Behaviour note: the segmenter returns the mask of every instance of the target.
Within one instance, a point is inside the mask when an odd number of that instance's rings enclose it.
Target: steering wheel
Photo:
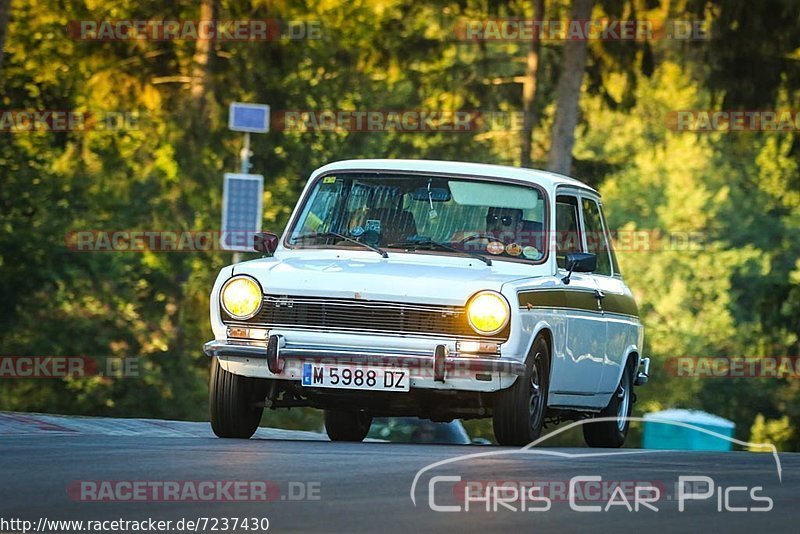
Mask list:
[[[464,245],[469,242],[480,239],[486,239],[490,241],[497,241],[502,243],[505,245],[509,244],[503,240],[491,235],[483,233],[477,233],[465,237],[458,241],[457,245]]]

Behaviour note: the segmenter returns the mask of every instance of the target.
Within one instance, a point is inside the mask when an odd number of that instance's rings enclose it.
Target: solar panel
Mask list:
[[[267,105],[232,102],[229,108],[229,129],[233,131],[260,133],[265,133],[269,131],[270,121],[270,106]]]
[[[220,243],[222,250],[253,252],[253,235],[261,231],[264,176],[260,175],[233,173],[224,173],[222,220]]]

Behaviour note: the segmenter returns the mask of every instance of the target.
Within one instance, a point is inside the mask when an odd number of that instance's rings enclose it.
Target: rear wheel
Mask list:
[[[257,429],[263,413],[263,408],[255,405],[258,401],[263,401],[266,393],[267,380],[241,376],[228,372],[222,368],[217,358],[213,358],[209,390],[209,405],[212,430],[219,437],[249,439]]]
[[[331,441],[336,441],[359,442],[365,438],[369,431],[372,421],[372,417],[362,412],[352,411],[326,410],[324,419],[326,431]]]
[[[599,413],[599,417],[615,418],[611,420],[594,422],[590,420],[583,425],[584,442],[591,447],[619,448],[623,445],[626,438],[629,426],[629,418],[632,410],[633,400],[633,371],[631,365],[626,365],[619,385],[608,406]]]
[[[549,348],[546,341],[542,336],[535,341],[526,363],[526,374],[517,378],[512,386],[500,392],[495,404],[493,422],[495,438],[499,444],[509,446],[521,446],[526,445],[540,437],[544,424],[549,384]]]

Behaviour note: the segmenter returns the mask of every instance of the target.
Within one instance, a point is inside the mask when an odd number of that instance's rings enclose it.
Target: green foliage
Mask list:
[[[794,429],[789,420],[788,416],[784,416],[779,419],[773,420],[766,420],[762,414],[758,414],[751,428],[750,442],[757,444],[764,443],[773,443],[779,451],[792,450],[787,448],[790,444],[794,433]],[[751,446],[751,450],[763,451],[763,447]]]
[[[531,17],[531,3],[359,1],[220,2],[219,19],[272,18],[321,22],[322,39],[215,43],[204,80],[197,80],[196,41],[78,41],[65,34],[68,21],[84,19],[198,19],[199,5],[188,2],[69,0],[14,1],[0,82],[1,109],[45,109],[135,112],[139,128],[116,131],[0,134],[0,355],[84,355],[104,363],[108,358],[138,358],[139,376],[5,381],[0,389],[0,409],[205,420],[208,362],[200,347],[209,337],[208,294],[216,273],[231,260],[225,253],[80,253],[66,247],[65,233],[81,230],[213,230],[219,225],[222,172],[236,170],[241,137],[227,130],[227,104],[234,99],[269,102],[274,110],[371,110],[412,109],[520,111],[526,42],[463,43],[452,37],[458,18]],[[640,15],[650,18],[686,16],[710,17],[721,38],[705,42],[591,43],[574,154],[577,177],[601,189],[611,227],[662,236],[652,250],[619,250],[624,277],[637,296],[646,328],[646,354],[654,357],[653,381],[639,392],[638,413],[666,407],[701,408],[735,420],[739,438],[777,439],[786,450],[800,450],[800,387],[796,381],[690,379],[665,376],[664,363],[671,356],[797,355],[800,347],[800,141],[794,133],[699,134],[669,130],[665,119],[670,111],[745,105],[797,109],[797,20],[788,0],[755,5],[742,2],[686,2],[688,12],[674,14],[674,2],[613,1],[597,3],[594,18]],[[253,137],[254,171],[266,175],[264,228],[281,231],[310,171],[326,162],[353,157],[433,158],[517,164],[519,132],[499,130],[473,133],[325,132],[276,131]],[[534,136],[534,160],[545,161],[553,109],[561,43],[544,41],[538,101],[542,114]],[[265,422],[292,428],[321,428],[319,413],[308,410],[266,413]],[[466,422],[474,435],[492,437],[490,420]],[[567,1],[547,2],[549,18],[566,14]],[[669,236],[696,239],[697,247],[670,246]],[[202,82],[199,99],[192,96],[192,85]]]

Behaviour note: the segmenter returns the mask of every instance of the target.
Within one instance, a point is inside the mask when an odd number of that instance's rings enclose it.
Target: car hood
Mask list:
[[[471,295],[480,290],[493,290],[500,291],[503,284],[530,276],[521,276],[519,272],[503,273],[475,259],[458,257],[438,258],[442,261],[435,261],[429,256],[393,253],[388,259],[369,256],[340,258],[296,256],[255,260],[235,265],[233,270],[234,274],[248,274],[259,280],[265,294],[312,296],[339,298],[455,305],[464,305]]]

